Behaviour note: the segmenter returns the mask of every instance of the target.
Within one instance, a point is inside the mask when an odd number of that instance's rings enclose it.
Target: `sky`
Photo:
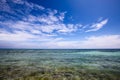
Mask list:
[[[0,48],[17,48],[48,49],[94,49],[101,48],[120,48],[120,0],[0,0]]]

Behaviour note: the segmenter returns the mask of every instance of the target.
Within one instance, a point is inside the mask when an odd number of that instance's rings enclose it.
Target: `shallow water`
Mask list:
[[[120,80],[120,50],[118,49],[76,49],[56,49],[52,50],[48,49],[40,49],[42,50],[36,49],[17,49],[19,50],[13,49],[1,49],[0,52],[0,80]]]

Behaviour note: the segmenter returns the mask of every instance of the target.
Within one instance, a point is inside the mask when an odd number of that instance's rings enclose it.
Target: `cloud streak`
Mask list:
[[[90,29],[85,31],[86,32],[96,31],[100,29],[106,24],[107,24],[108,20],[109,19],[106,19],[100,22],[96,23],[94,23],[94,24],[90,26]]]

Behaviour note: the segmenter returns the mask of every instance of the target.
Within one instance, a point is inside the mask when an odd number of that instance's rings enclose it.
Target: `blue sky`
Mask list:
[[[120,48],[120,15],[119,17],[120,11],[120,0],[68,0],[0,0],[0,48],[52,48],[81,48]]]

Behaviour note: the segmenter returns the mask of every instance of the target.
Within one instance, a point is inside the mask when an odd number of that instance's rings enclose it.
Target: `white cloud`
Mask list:
[[[67,12],[63,12],[61,13],[60,14],[59,18],[62,22],[64,19],[64,17]]]
[[[50,34],[46,35],[42,34],[44,35],[38,35],[30,34],[29,32],[21,31],[23,32],[19,31],[15,31],[14,33],[9,33],[3,30],[4,31],[0,31],[0,38],[1,36],[0,41],[14,42],[12,43],[16,42],[20,42],[21,45],[21,42],[26,42],[33,41],[37,42],[38,41],[45,41],[56,40],[56,38],[52,38],[51,36],[53,35],[48,35]],[[33,31],[35,33],[39,33],[37,31]]]
[[[92,36],[87,38],[83,40],[76,41],[72,40],[74,41],[64,41],[50,42],[50,45],[48,41],[48,43],[46,43],[47,47],[49,46],[51,49],[51,45],[57,46],[55,47],[52,46],[52,48],[79,48],[77,49],[86,48],[120,48],[120,35],[104,35],[102,36],[93,36],[95,37]]]
[[[40,40],[37,41],[39,42],[24,41],[24,40],[22,41],[18,41],[20,40],[13,42],[12,41],[8,43],[12,44],[12,45],[8,47],[17,48],[22,48],[20,47],[25,48],[70,48],[74,49],[74,48],[76,49],[89,48],[93,49],[92,48],[100,49],[98,48],[120,48],[120,35],[103,35],[101,36],[92,36],[88,37],[83,40],[73,40],[69,41],[64,39],[65,38],[58,38],[54,39],[56,38],[50,38],[52,39],[49,38],[45,40],[38,41]],[[42,38],[40,39],[44,39],[46,38]]]
[[[46,33],[53,34],[54,30],[56,33],[63,34],[75,32],[81,30],[83,25],[81,24],[74,24],[70,23],[66,24],[64,23],[65,13],[67,12],[60,12],[56,10],[46,9],[43,7],[39,5],[22,0],[12,0],[13,3],[20,4],[24,6],[24,8],[23,9],[19,8],[21,9],[13,9],[9,12],[13,11],[15,15],[19,16],[18,14],[14,12],[14,10],[18,12],[19,13],[24,14],[24,18],[23,16],[22,20],[10,21],[12,19],[2,22],[4,21],[0,21],[0,25],[2,26],[6,26],[6,28],[8,27],[14,31],[14,29],[17,30],[15,29],[19,30],[18,29],[23,31],[23,30],[25,31],[26,30],[31,32],[32,33],[40,34],[41,32]],[[86,30],[86,32],[95,31],[99,30],[103,26],[107,23],[108,19],[104,20],[98,23],[93,24],[90,29],[91,30]],[[46,11],[45,13],[35,16],[35,15],[28,13],[33,10],[37,10],[38,8],[38,11]],[[7,1],[2,1],[6,7],[8,5]],[[6,9],[10,10],[11,8],[10,9],[6,8]],[[10,7],[9,5],[8,7]],[[13,18],[12,16],[11,18]],[[46,10],[43,10],[44,9]]]
[[[8,7],[10,7],[11,11],[9,12],[13,11],[12,15],[19,16],[20,18],[20,14],[24,14],[22,17],[21,15],[22,19],[20,20],[12,21],[12,19],[16,19],[12,17],[14,16],[8,15],[10,16],[9,19],[5,19],[8,21],[0,21],[0,25],[3,26],[4,26],[5,29],[9,28],[9,29],[13,31],[13,32],[17,30],[26,31],[26,30],[32,32],[30,33],[40,34],[44,33],[42,34],[48,33],[45,35],[52,34],[53,34],[54,30],[57,33],[61,34],[66,33],[71,33],[77,31],[78,28],[81,28],[76,24],[65,24],[64,21],[65,16],[66,12],[60,12],[56,10],[46,9],[43,7],[39,5],[22,0],[11,0],[11,3],[14,5],[12,6],[17,5],[19,4],[24,6],[22,10],[22,8],[18,9],[17,10],[14,6],[15,9],[11,8],[10,4]],[[45,12],[41,14],[36,16],[32,14],[30,14],[30,10],[31,12],[32,10],[43,11]],[[2,1],[6,7],[8,5],[7,1]],[[8,9],[9,10],[7,7],[6,10]],[[3,14],[2,16],[4,16]],[[79,25],[81,25],[80,23]],[[43,10],[44,9],[46,10]]]
[[[32,31],[31,29],[31,33],[36,34],[41,34],[43,33],[39,30],[37,30],[33,29]]]
[[[77,31],[78,27],[77,29],[78,26],[71,24],[67,24],[69,25],[64,26],[66,25],[60,25],[62,26],[61,29],[58,30],[58,32],[63,33],[69,33]],[[67,26],[67,27],[66,28],[66,26]]]
[[[21,18],[25,17],[31,13],[31,11],[35,11],[33,10],[39,11],[43,11],[45,8],[42,6],[32,3],[28,2],[25,0],[0,0],[0,12],[6,12],[4,14],[0,14],[1,15],[8,18],[8,20],[15,20],[16,18],[23,19]],[[9,12],[9,16],[8,14]]]
[[[24,1],[22,0],[12,0],[14,3],[19,4],[24,4]]]
[[[13,12],[10,7],[7,3],[7,1],[5,0],[0,0],[0,11],[5,11],[10,13],[14,13]]]
[[[29,31],[33,33],[36,33],[35,31],[37,30],[37,34],[38,32],[39,34],[42,30],[43,34],[44,32],[46,33],[53,34],[53,30],[54,32],[56,29],[56,33],[61,33],[59,34],[66,33],[71,33],[76,31],[80,28],[81,28],[82,25],[80,24],[65,24],[59,19],[60,15],[56,16],[51,12],[49,12],[53,15],[44,15],[46,14],[38,16],[37,17],[32,15],[28,15],[28,17],[23,19],[24,20],[18,21],[10,21],[0,22],[0,25],[4,26],[4,29],[6,25],[6,28],[9,28],[13,30],[13,32],[17,30],[20,30],[25,31],[25,30]]]
[[[94,23],[93,26],[92,24],[90,28],[92,29],[86,30],[86,32],[96,31],[100,29],[106,24],[107,24],[108,20],[109,19],[106,19],[100,22],[96,23]]]
[[[29,3],[26,1],[21,0],[23,1],[21,2],[24,2],[25,6],[29,8],[34,9],[44,10],[45,8],[42,6],[36,4],[30,3]]]
[[[90,27],[88,23],[86,27],[81,24],[64,23],[65,16],[66,12],[60,12],[56,10],[47,9],[39,5],[32,3],[28,3],[27,1],[19,0],[11,0],[16,4],[23,5],[24,3],[24,7],[25,8],[16,10],[17,9],[12,9],[11,6],[9,6],[7,2],[9,0],[2,0],[0,4],[0,10],[1,10],[7,12],[16,16],[19,16],[20,15],[16,13],[25,14],[21,17],[20,21],[19,18],[17,21],[16,17],[14,19],[16,20],[12,20],[13,18],[13,16],[8,15],[9,17],[9,19],[5,17],[3,16],[5,15],[0,15],[0,18],[6,18],[6,20],[4,21],[0,21],[0,26],[3,26],[1,27],[0,28],[0,47],[5,47],[22,48],[20,47],[29,48],[120,48],[120,35],[99,36],[89,37],[83,40],[75,40],[69,41],[65,39],[67,38],[63,38],[59,35],[68,35],[71,33],[73,33],[79,31],[83,29],[84,31],[84,28],[86,32],[95,31],[96,31],[102,28],[108,21],[108,19],[102,20],[102,18],[99,18],[98,22],[93,24]],[[30,14],[30,10],[31,12],[32,10],[45,11],[45,12],[39,15],[36,15]],[[1,5],[5,6],[3,10],[1,9],[2,7]],[[14,12],[17,11],[17,13]]]
[[[0,40],[7,41],[25,41],[29,39],[29,38],[33,38],[33,35],[31,35],[25,32],[17,32],[13,34],[11,33],[1,33],[0,36],[1,37]]]
[[[94,36],[88,37],[84,42],[83,40],[82,45],[86,46],[84,47],[92,48],[90,47],[97,48],[120,48],[120,35],[104,35],[102,36]]]
[[[20,4],[26,6],[28,8],[35,9],[33,8],[37,9],[36,8],[41,10],[46,9],[44,7],[36,4],[30,3],[29,3],[25,0],[11,0],[12,2],[16,4]],[[9,0],[7,0],[7,1],[8,1]]]

